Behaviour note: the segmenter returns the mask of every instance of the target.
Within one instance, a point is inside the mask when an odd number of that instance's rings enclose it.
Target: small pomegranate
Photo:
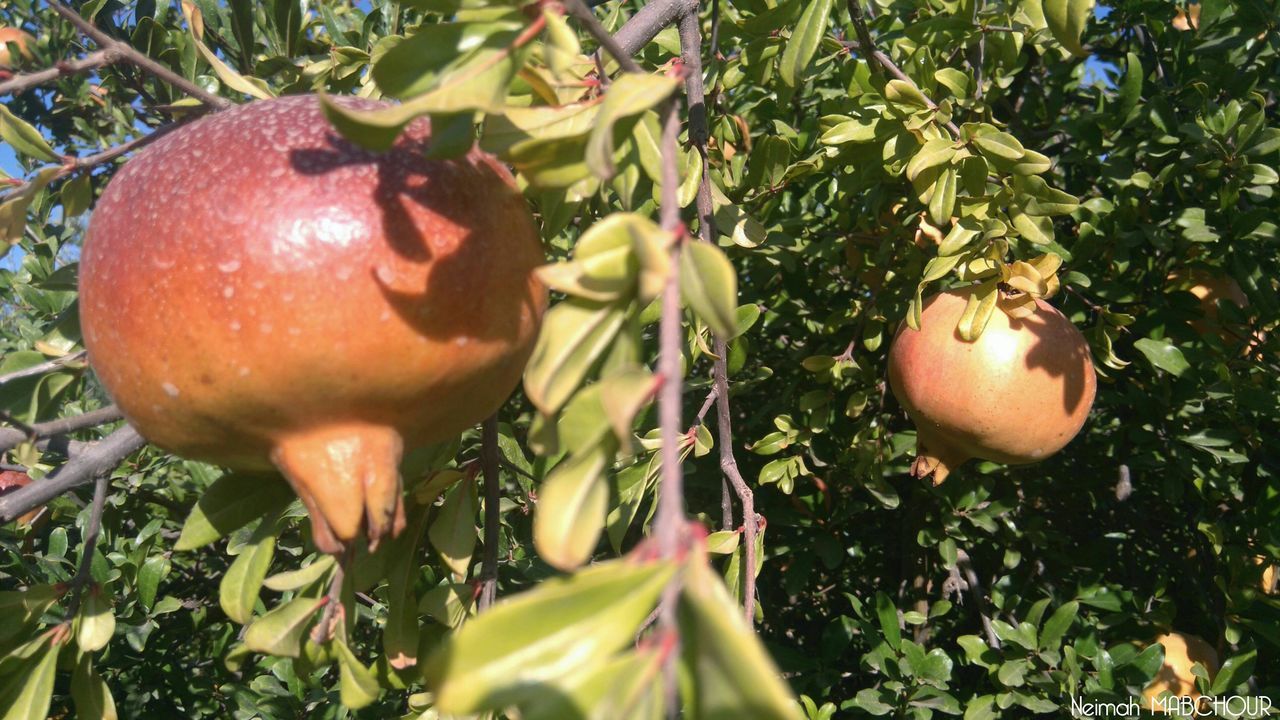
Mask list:
[[[1172,288],[1189,292],[1199,300],[1203,319],[1192,321],[1191,326],[1202,335],[1211,332],[1217,333],[1224,342],[1234,342],[1240,339],[1221,327],[1219,301],[1227,301],[1242,309],[1249,307],[1249,300],[1240,285],[1230,276],[1218,274],[1200,268],[1175,270],[1167,276]]]
[[[32,59],[32,54],[30,47],[34,42],[34,38],[23,30],[13,27],[0,27],[0,68],[11,68],[20,63],[21,59]],[[11,44],[17,48],[20,57],[16,63],[9,48]]]
[[[0,476],[0,496],[6,495],[30,484],[32,480],[25,472],[15,471],[1,471]],[[43,505],[17,518],[16,523],[20,525],[30,525],[43,509]]]
[[[965,342],[955,331],[973,288],[941,292],[925,301],[919,332],[903,324],[896,335],[889,357],[889,381],[894,394],[904,406],[917,428],[917,455],[911,474],[919,479],[931,475],[935,484],[943,482],[950,471],[973,457],[1010,464],[1023,464],[1039,461],[1062,449],[1081,429],[1095,398],[1096,378],[1087,341],[1069,320],[1047,303],[1037,299],[1035,311],[1019,320],[997,310],[976,342]]]
[[[1177,632],[1170,632],[1155,639],[1164,649],[1164,662],[1157,674],[1143,691],[1143,706],[1152,711],[1167,712],[1177,706],[1170,702],[1166,708],[1157,699],[1166,691],[1177,697],[1198,698],[1202,696],[1196,688],[1196,679],[1192,672],[1193,664],[1200,663],[1213,678],[1219,668],[1217,651],[1202,638]]]
[[[150,441],[177,454],[248,471],[280,469],[309,510],[317,547],[335,553],[363,533],[372,545],[404,524],[398,467],[403,448],[446,440],[495,411],[518,383],[545,309],[547,292],[532,273],[545,259],[533,220],[509,173],[495,159],[474,150],[461,160],[428,160],[429,122],[413,122],[388,153],[371,153],[343,139],[325,119],[316,96],[295,96],[248,104],[197,121],[155,142],[124,166],[110,183],[92,217],[80,265],[81,320],[92,366],[131,423]],[[338,99],[348,107],[378,107],[368,100]]]

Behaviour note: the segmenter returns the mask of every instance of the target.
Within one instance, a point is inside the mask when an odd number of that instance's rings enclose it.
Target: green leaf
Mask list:
[[[908,180],[914,181],[921,173],[932,168],[947,165],[951,163],[956,154],[955,143],[948,139],[935,139],[926,142],[907,164],[906,173]]]
[[[1025,149],[1019,141],[1011,134],[992,129],[974,136],[972,142],[982,154],[993,161],[998,162],[1002,161],[1013,162],[1019,161],[1024,155]]]
[[[387,574],[386,598],[387,614],[382,636],[382,645],[386,662],[393,668],[400,670],[415,666],[418,662],[421,631],[418,612],[419,601],[416,590],[417,580],[421,574],[421,562],[418,551],[420,540],[429,516],[429,507],[424,504],[413,504],[407,512],[406,528],[394,542]]]
[[[1052,220],[1047,217],[1039,216],[1034,217],[1029,214],[1010,208],[1010,219],[1015,230],[1030,243],[1040,246],[1047,245],[1053,242],[1054,236]]]
[[[708,243],[687,242],[680,253],[680,285],[683,298],[693,311],[720,337],[727,339],[733,336],[737,326],[737,278],[735,270],[726,255],[718,247]]]
[[[316,614],[325,604],[326,598],[304,597],[298,597],[273,609],[249,624],[244,633],[244,645],[252,651],[280,657],[298,657],[300,653],[307,629],[311,624]]]
[[[237,473],[228,473],[214,481],[199,499],[186,520],[174,549],[179,552],[199,548],[229,534],[268,512],[282,510],[294,497],[291,488],[279,477]]]
[[[487,21],[428,23],[421,24],[412,35],[398,42],[379,57],[373,65],[372,75],[379,88],[387,95],[398,98],[410,98],[429,91],[437,84],[441,76],[450,70],[466,64],[487,47],[496,48],[509,45],[519,33],[522,24],[518,19],[508,16]]]
[[[150,609],[154,603],[160,582],[169,573],[171,566],[170,560],[163,555],[155,555],[147,558],[138,571],[137,580],[138,599],[146,609]]]
[[[550,107],[545,106],[529,107],[508,107],[500,114],[487,116],[480,142],[482,149],[505,158],[510,156],[515,149],[532,141],[561,139],[588,136],[601,110],[601,102],[592,102]]]
[[[886,98],[892,102],[915,106],[921,108],[927,108],[929,104],[928,100],[914,84],[901,80],[894,79],[887,82],[884,93]]]
[[[322,555],[308,566],[295,570],[276,574],[266,578],[263,585],[272,591],[283,592],[298,590],[318,581],[329,574],[337,563],[333,555]]]
[[[85,171],[69,179],[63,184],[60,197],[65,217],[76,217],[88,210],[93,201],[93,192],[90,175]]]
[[[44,139],[38,130],[24,120],[17,117],[5,104],[0,104],[0,138],[18,153],[43,162],[60,162],[61,158]]]
[[[58,599],[59,594],[52,585],[35,585],[24,590],[0,592],[0,646],[27,633],[53,604]]]
[[[542,329],[525,373],[524,386],[530,401],[544,414],[552,414],[559,410],[584,380],[589,370],[611,345],[626,318],[623,310],[613,304],[574,299],[569,299],[554,306],[544,317]]]
[[[928,206],[930,219],[935,225],[943,226],[950,222],[952,214],[955,208],[957,184],[957,173],[953,168],[947,167],[939,173],[931,194]]]
[[[654,375],[644,368],[633,368],[614,373],[601,380],[600,400],[607,418],[620,446],[629,447],[632,441],[634,418],[652,399],[656,388]]]
[[[105,597],[101,586],[93,583],[84,593],[78,619],[76,641],[81,651],[87,653],[97,652],[107,646],[114,634],[116,625],[115,617],[110,599]]]
[[[588,166],[598,178],[607,179],[615,174],[613,159],[615,139],[615,126],[625,118],[631,118],[655,106],[667,98],[681,84],[677,76],[624,73],[609,85],[588,139],[585,158]]]
[[[1223,696],[1230,695],[1233,690],[1250,679],[1257,659],[1257,649],[1251,649],[1226,659],[1214,678],[1209,692],[1210,696]]]
[[[1077,616],[1079,609],[1079,603],[1075,601],[1070,601],[1059,607],[1044,624],[1040,632],[1039,644],[1040,650],[1055,651],[1059,649],[1063,637]]]
[[[274,556],[277,535],[276,524],[280,512],[274,511],[267,514],[222,578],[219,590],[219,602],[227,616],[238,623],[245,624],[249,622],[258,599],[259,592]]]
[[[38,195],[48,184],[58,177],[61,171],[59,167],[49,167],[41,170],[18,190],[8,194],[0,205],[0,240],[9,246],[18,243],[22,238],[26,229],[27,211]]]
[[[803,83],[805,72],[811,63],[826,32],[829,18],[833,5],[833,0],[813,0],[804,4],[805,8],[784,49],[778,67],[779,78],[789,91],[793,91]]]
[[[1043,0],[1043,12],[1046,23],[1053,37],[1066,49],[1077,57],[1084,57],[1088,54],[1081,45],[1081,39],[1088,20],[1092,14],[1094,0]]]
[[[1153,367],[1163,370],[1175,376],[1180,376],[1191,367],[1179,349],[1167,339],[1157,340],[1150,338],[1143,338],[1135,342],[1134,347],[1142,352]]]
[[[343,705],[350,710],[358,710],[375,702],[381,694],[381,688],[375,674],[358,660],[343,639],[335,639],[332,643],[340,669],[340,698]]]
[[[475,596],[473,585],[462,583],[446,583],[425,593],[419,602],[419,610],[427,616],[448,627],[459,627],[467,617]]]
[[[541,485],[534,520],[534,543],[540,557],[549,564],[561,570],[572,570],[587,561],[598,543],[608,508],[608,488],[602,477],[615,452],[616,444],[611,438],[574,455],[558,465]]]
[[[836,145],[850,143],[864,143],[873,141],[876,137],[880,122],[879,117],[867,117],[845,121],[827,130],[820,138],[820,142],[825,145]]]
[[[685,662],[689,666],[693,687],[693,716],[701,718],[751,718],[755,720],[794,720],[802,717],[800,707],[755,633],[747,624],[740,607],[731,597],[723,582],[704,561],[694,560],[688,569],[680,598],[679,622]]]
[[[537,693],[522,709],[521,720],[563,720],[570,717],[579,720],[612,720],[616,718],[636,718],[653,717],[642,710],[649,699],[657,700],[655,709],[660,711],[661,698],[654,695],[660,691],[660,675],[662,655],[655,646],[620,655],[605,663],[568,675],[545,692]]]
[[[242,75],[229,66],[202,42],[203,28],[202,11],[191,2],[181,2],[182,10],[190,28],[191,38],[198,52],[213,69],[221,82],[231,89],[258,99],[269,99],[276,96],[262,79]]]
[[[47,717],[53,691],[60,646],[55,646],[46,633],[36,644],[34,654],[24,660],[19,660],[16,671],[0,677],[5,682],[0,688],[0,720],[43,720]]]
[[[633,643],[636,631],[676,570],[669,563],[620,560],[597,564],[570,577],[547,580],[534,589],[503,601],[463,626],[430,658],[424,671],[427,684],[435,690],[437,707],[441,713],[468,714],[509,706],[528,698],[538,685],[550,683],[606,661],[615,652]]]
[[[406,125],[415,119],[427,114],[460,113],[465,111],[502,112],[509,85],[523,64],[529,45],[517,48],[506,45],[495,47],[487,44],[464,61],[441,75],[429,90],[400,104],[365,110],[361,110],[322,94],[320,98],[326,117],[343,136],[364,147],[377,151],[384,151],[390,148]],[[485,42],[496,43],[495,36],[490,36]]]
[[[876,603],[876,612],[882,634],[889,646],[895,650],[901,646],[901,632],[897,608],[887,594],[878,590],[875,597]]]
[[[428,531],[428,538],[447,568],[457,577],[465,577],[470,567],[477,540],[476,515],[477,511],[476,483],[463,480],[449,490]]]
[[[1140,58],[1136,53],[1128,52],[1126,58],[1125,74],[1117,90],[1117,115],[1122,121],[1128,117],[1140,100],[1145,74]]]
[[[999,713],[995,706],[995,696],[989,695],[977,697],[970,701],[965,710],[963,720],[995,720],[1000,717]]]
[[[70,690],[75,706],[77,720],[117,720],[118,716],[113,697],[109,688],[93,667],[93,656],[87,653],[79,654],[72,674]]]

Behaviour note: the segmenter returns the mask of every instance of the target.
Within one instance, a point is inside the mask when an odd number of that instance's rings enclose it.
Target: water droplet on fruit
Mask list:
[[[180,393],[179,387],[170,382],[164,382],[161,387],[167,395],[171,397],[178,397]]]
[[[222,293],[224,298],[231,298],[234,296],[235,290],[234,286],[228,285],[224,287]]]
[[[226,273],[232,273],[238,270],[241,266],[240,260],[233,259],[228,261],[220,263],[217,266],[220,271]]]
[[[230,329],[234,332],[238,332],[241,328],[241,322],[234,320],[229,323]]]

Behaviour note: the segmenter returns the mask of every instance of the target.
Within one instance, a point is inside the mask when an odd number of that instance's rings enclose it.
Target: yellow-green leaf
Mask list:
[[[296,597],[290,601],[273,609],[264,615],[254,620],[245,630],[244,639],[245,646],[254,652],[262,653],[281,657],[298,657],[308,628],[314,619],[316,614],[325,604],[325,598],[305,597]]]
[[[79,656],[72,674],[70,689],[75,706],[77,720],[117,720],[118,716],[113,697],[109,688],[93,667],[93,655],[85,653]]]
[[[736,329],[737,289],[736,273],[730,261],[719,247],[707,243],[691,242],[685,244],[680,254],[680,286],[682,296],[691,309],[719,336],[726,339],[732,337]]]
[[[999,294],[996,282],[988,281],[974,288],[967,297],[966,306],[957,326],[957,331],[963,340],[971,342],[978,339],[991,317],[995,309]]]
[[[266,515],[221,580],[219,592],[219,603],[228,617],[241,624],[249,623],[262,586],[274,555],[277,536],[276,523],[279,513],[271,512]]]
[[[77,623],[76,641],[82,652],[91,653],[99,651],[109,643],[114,633],[116,624],[112,604],[99,585],[93,584],[84,593]]]
[[[588,166],[598,178],[607,179],[614,175],[615,168],[613,161],[615,133],[615,126],[625,118],[630,118],[653,107],[665,99],[679,86],[680,80],[676,76],[624,73],[611,83],[605,93],[603,102],[592,128],[587,145],[585,158]]]
[[[47,633],[32,646],[35,652],[25,660],[16,660],[16,671],[0,676],[0,713],[0,720],[44,720],[48,715],[54,684],[60,647],[53,645]],[[7,660],[6,665],[14,661],[12,654]]]
[[[581,384],[592,365],[611,345],[625,318],[624,310],[612,304],[575,299],[569,299],[556,305],[545,316],[541,332],[525,374],[524,386],[529,399],[544,414],[555,414]]]
[[[638,628],[677,568],[666,562],[637,563],[626,559],[597,564],[568,578],[547,580],[533,590],[503,601],[463,626],[431,658],[424,672],[428,686],[435,688],[438,711],[466,715],[516,704],[528,697],[531,688],[566,677],[586,668],[599,666],[620,649],[633,643]]]
[[[327,576],[335,566],[336,562],[334,556],[325,554],[321,556],[309,565],[300,569],[276,574],[264,579],[264,586],[273,591],[282,592],[297,590],[305,587]]]
[[[340,698],[343,705],[350,710],[358,710],[375,702],[381,694],[381,689],[376,676],[371,670],[361,663],[343,640],[335,639],[332,644],[337,658],[340,670]]]
[[[44,139],[38,130],[24,120],[17,117],[5,104],[0,104],[0,138],[18,153],[45,162],[59,162],[61,158]]]
[[[614,373],[600,381],[600,398],[605,414],[614,433],[622,447],[629,447],[631,443],[635,416],[649,403],[655,390],[654,375],[644,368],[633,368]]]
[[[603,472],[612,460],[617,445],[611,439],[579,452],[557,466],[540,486],[533,530],[535,546],[541,558],[554,567],[567,571],[577,568],[589,559],[599,540],[608,507],[608,489],[602,478]]]
[[[1094,5],[1094,0],[1043,0],[1043,12],[1045,21],[1055,40],[1075,56],[1084,57],[1088,54],[1082,46],[1081,39]]]
[[[465,577],[470,566],[477,540],[476,521],[477,504],[475,483],[471,482],[462,482],[457,484],[446,494],[445,499],[428,531],[430,541],[444,563],[456,577]]]
[[[288,485],[280,477],[241,473],[228,473],[217,479],[206,489],[188,515],[175,546],[176,551],[192,550],[212,542],[244,526],[267,511],[278,511],[287,506],[294,496]]]
[[[828,21],[833,5],[833,0],[812,0],[804,4],[805,8],[792,33],[783,51],[778,68],[779,78],[789,91],[794,91],[803,82],[805,72],[812,61],[827,30]]]

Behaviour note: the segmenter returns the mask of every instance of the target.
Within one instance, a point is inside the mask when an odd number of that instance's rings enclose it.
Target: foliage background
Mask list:
[[[1021,2],[894,0],[869,7],[875,43],[958,122],[991,122],[1052,161],[1045,180],[1080,201],[1049,223],[1049,242],[1014,239],[1017,258],[1053,249],[1065,260],[1056,304],[1090,337],[1101,378],[1097,404],[1083,433],[1058,457],[1023,468],[973,462],[937,488],[907,478],[914,432],[884,384],[887,348],[938,248],[919,227],[930,214],[885,141],[923,111],[911,102],[885,102],[885,79],[858,54],[847,9],[828,2],[721,0],[716,55],[704,34],[711,136],[710,172],[731,210],[716,217],[740,287],[739,303],[760,309],[759,319],[731,347],[729,362],[737,457],[766,521],[759,586],[758,632],[811,717],[1063,714],[1072,694],[1119,699],[1140,691],[1159,666],[1159,653],[1140,650],[1170,627],[1205,637],[1228,662],[1210,685],[1215,694],[1280,695],[1280,601],[1259,589],[1264,567],[1280,560],[1276,325],[1279,18],[1276,2],[1204,2],[1194,15],[1168,1],[1114,0],[1090,14],[1078,57]],[[335,669],[302,672],[292,660],[258,656],[224,663],[241,630],[218,605],[219,583],[250,530],[214,547],[176,553],[173,546],[191,505],[220,471],[147,449],[116,469],[92,572],[115,607],[116,628],[95,662],[123,717],[343,717]],[[373,92],[367,66],[381,39],[442,19],[435,2],[255,4],[247,16],[205,0],[206,42],[237,71],[278,92]],[[76,348],[74,264],[91,202],[111,176],[106,167],[56,183],[38,196],[0,272],[0,375]],[[123,64],[7,98],[6,105],[63,154],[88,155],[166,122],[181,94]],[[533,494],[551,464],[528,448],[535,408],[518,396],[501,412],[504,458],[522,471],[505,472],[499,594],[509,596],[555,574],[531,546]],[[33,528],[0,528],[0,590],[66,581],[76,572],[89,492],[58,498]],[[552,258],[563,259],[592,220],[626,209],[657,217],[642,164],[630,156],[615,179],[577,190],[529,188]],[[177,5],[95,2],[100,26],[214,92],[244,101],[196,52]],[[90,373],[62,372],[0,386],[0,408],[25,422],[74,415],[109,402]],[[42,3],[15,0],[0,7],[0,25],[23,27],[37,38],[30,69],[84,53],[81,37]],[[1223,306],[1220,333],[1192,328],[1204,310],[1166,279],[1192,267],[1232,276],[1251,300],[1247,313]],[[714,529],[721,523],[719,470],[708,432],[686,462],[688,507]],[[379,654],[375,623],[386,620],[385,586],[369,590],[352,644],[367,662]],[[691,341],[684,417],[694,418],[709,388],[710,362]],[[272,571],[292,570],[309,553],[297,511],[280,536]],[[643,68],[659,68],[679,53],[672,28],[637,55]],[[359,715],[384,718],[407,711],[406,690],[392,690]],[[433,462],[459,468],[478,457],[478,431]],[[447,569],[424,551],[417,587],[424,592],[445,580]],[[15,449],[5,461],[49,471],[59,458]],[[609,2],[595,12],[614,31],[638,6]],[[633,546],[642,533],[637,526],[594,553],[601,559]],[[58,674],[52,716],[71,708],[70,674]],[[870,140],[835,132],[851,119],[881,124]],[[29,176],[43,163],[18,147],[10,175]],[[741,550],[716,561],[737,588]],[[818,40],[797,70],[795,46],[806,33]],[[985,643],[982,616],[991,620],[1000,648]],[[657,356],[652,331],[645,331],[642,358]],[[642,413],[635,430],[644,435],[657,421]],[[704,33],[710,33],[713,8],[703,7]]]

